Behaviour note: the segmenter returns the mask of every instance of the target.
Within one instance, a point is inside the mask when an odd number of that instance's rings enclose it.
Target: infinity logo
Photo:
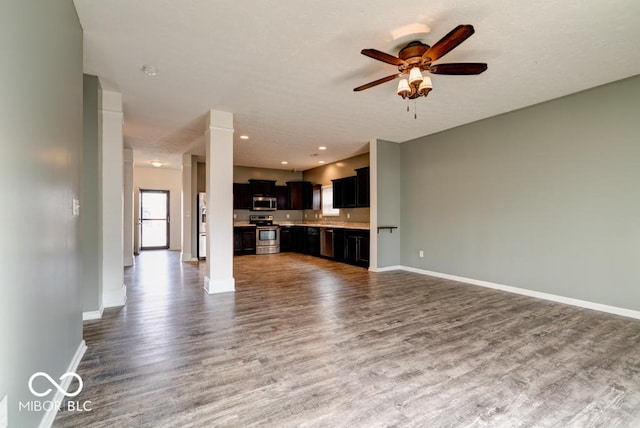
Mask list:
[[[83,388],[83,382],[81,377],[77,374],[73,372],[68,372],[63,374],[59,379],[62,382],[59,384],[46,373],[44,372],[35,372],[30,378],[28,384],[29,389],[34,396],[43,397],[49,394],[53,390],[49,388],[44,392],[41,393],[34,390],[33,386],[33,382],[35,378],[41,376],[45,378],[61,393],[67,397],[74,397],[78,395]],[[77,390],[71,393],[64,390],[61,385],[66,378],[73,377],[78,380],[79,385]]]

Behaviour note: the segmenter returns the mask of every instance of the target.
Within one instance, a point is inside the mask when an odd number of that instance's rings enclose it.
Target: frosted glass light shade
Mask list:
[[[428,93],[433,88],[431,78],[428,76],[424,76],[422,82],[419,87],[418,92],[420,94]]]
[[[419,67],[414,67],[410,70],[409,79],[409,84],[413,85],[423,81],[423,77],[420,71]]]
[[[400,80],[398,85],[397,94],[403,97],[403,98],[409,95],[411,92],[407,79],[404,78]]]

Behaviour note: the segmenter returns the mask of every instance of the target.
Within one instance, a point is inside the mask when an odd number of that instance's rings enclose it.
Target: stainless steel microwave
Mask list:
[[[273,211],[277,210],[277,198],[273,197],[261,197],[255,196],[253,198],[252,211]]]

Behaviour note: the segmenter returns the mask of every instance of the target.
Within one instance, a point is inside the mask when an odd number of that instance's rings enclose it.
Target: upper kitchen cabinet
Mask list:
[[[275,180],[266,180],[250,179],[249,184],[251,192],[251,196],[269,196],[273,197],[276,196],[276,189]]]
[[[289,190],[288,186],[275,186],[275,190],[277,201],[277,210],[285,210],[289,209]]]
[[[311,182],[305,181],[289,181],[287,182],[289,201],[289,209],[295,210],[313,209],[313,186]]]
[[[333,204],[334,208],[342,208],[369,207],[370,203],[369,176],[369,167],[364,167],[356,170],[357,175],[333,180]]]
[[[251,209],[252,193],[251,195],[250,183],[233,183],[234,209]]]
[[[348,177],[332,180],[333,184],[333,208],[351,208],[356,207],[356,188],[357,190],[356,175],[351,177]]]
[[[364,167],[362,168],[356,169],[356,207],[370,207],[370,167]]]

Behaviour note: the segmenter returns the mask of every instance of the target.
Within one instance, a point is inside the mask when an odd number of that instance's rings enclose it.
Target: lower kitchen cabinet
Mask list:
[[[368,230],[336,228],[331,228],[333,232],[333,257],[324,256],[335,261],[368,268],[369,262],[370,243]],[[280,226],[280,252],[297,252],[321,257],[321,227],[303,226]],[[256,227],[250,227],[236,226],[234,230],[234,255],[256,254]]]
[[[334,255],[333,259],[338,262],[345,262],[345,230],[340,228],[335,228],[333,234],[333,251]]]
[[[306,235],[304,253],[316,256],[320,255],[320,227],[306,227]]]
[[[333,232],[333,255],[332,259],[337,262],[345,263],[368,268],[369,266],[370,240],[368,230],[354,229],[332,228]],[[306,227],[304,253],[317,256],[320,256],[320,228],[314,227]]]
[[[256,231],[255,227],[234,227],[234,255],[252,254],[256,254]]]
[[[305,228],[301,226],[284,226],[280,228],[280,252],[303,252],[304,246]]]
[[[346,263],[352,264],[364,267],[369,267],[370,240],[369,235],[369,231],[346,229],[344,237],[344,255]]]

